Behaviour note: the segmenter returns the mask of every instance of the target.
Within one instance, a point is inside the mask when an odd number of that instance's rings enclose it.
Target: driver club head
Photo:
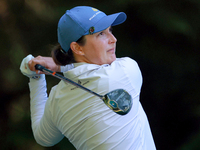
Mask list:
[[[130,94],[126,91],[123,89],[117,89],[115,90],[110,92],[105,95],[104,96],[103,100],[106,105],[111,109],[118,114],[123,115],[125,115],[131,110],[132,106],[132,98]]]

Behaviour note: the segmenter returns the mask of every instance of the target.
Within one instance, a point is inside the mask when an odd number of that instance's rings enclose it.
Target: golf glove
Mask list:
[[[35,71],[31,71],[29,68],[28,63],[30,60],[34,58],[30,53],[28,56],[23,59],[20,66],[20,71],[21,69],[22,74],[30,78],[34,79],[38,79],[42,76],[40,74],[36,74],[36,72]]]

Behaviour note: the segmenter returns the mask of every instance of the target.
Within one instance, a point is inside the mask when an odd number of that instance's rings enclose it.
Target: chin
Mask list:
[[[110,64],[116,60],[116,56],[115,58],[113,58],[107,63]]]

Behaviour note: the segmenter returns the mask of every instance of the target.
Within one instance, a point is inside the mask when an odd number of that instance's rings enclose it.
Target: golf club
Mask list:
[[[90,93],[98,97],[103,100],[104,103],[111,109],[116,113],[121,115],[125,115],[131,110],[132,104],[132,98],[130,94],[126,91],[123,89],[117,89],[110,92],[104,95],[100,95],[95,92],[90,90],[79,84],[65,77],[64,76],[50,70],[41,65],[37,64],[35,66],[36,69],[41,71],[45,73],[53,76],[64,81],[69,83]]]

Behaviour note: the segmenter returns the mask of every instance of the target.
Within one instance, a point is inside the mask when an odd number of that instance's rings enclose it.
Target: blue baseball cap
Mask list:
[[[87,6],[78,6],[71,9],[66,11],[66,12],[60,19],[58,23],[57,33],[58,35],[58,41],[64,51],[66,52],[69,50],[71,42],[75,42],[84,35],[92,34],[106,29],[110,26],[114,26],[122,23],[126,20],[127,16],[124,12],[114,13],[116,14],[107,15],[103,12],[95,8]]]

